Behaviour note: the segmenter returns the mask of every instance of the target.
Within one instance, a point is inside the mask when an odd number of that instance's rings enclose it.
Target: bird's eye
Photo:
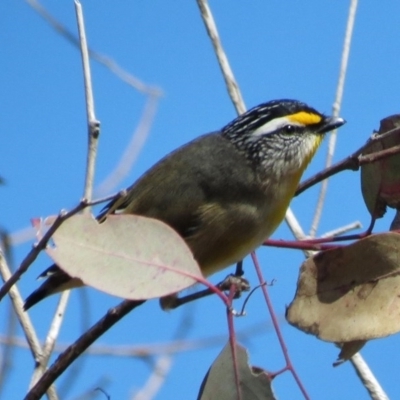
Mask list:
[[[286,125],[284,128],[285,132],[289,134],[294,133],[296,131],[296,127],[293,125]]]

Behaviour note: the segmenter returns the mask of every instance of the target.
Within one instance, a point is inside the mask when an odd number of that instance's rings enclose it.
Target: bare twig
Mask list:
[[[7,378],[13,368],[14,354],[14,346],[4,345],[3,344],[0,362],[0,397],[6,386]],[[18,325],[17,324],[17,318],[13,308],[13,304],[11,300],[7,306],[6,324],[5,329],[7,338],[12,338],[16,333]],[[0,247],[3,251],[3,256],[12,269],[13,261],[13,253],[8,232],[0,228]]]
[[[238,114],[245,113],[246,109],[239,87],[237,83],[225,52],[223,48],[213,16],[206,0],[197,0],[201,15],[207,31],[213,45],[224,80],[230,97],[235,107]]]
[[[361,355],[358,353],[349,359],[352,364],[358,376],[367,390],[372,400],[389,400],[389,398],[377,380],[367,364]]]
[[[62,398],[70,398],[69,393],[74,389],[74,385],[76,382],[76,377],[81,375],[88,357],[88,353],[84,352],[79,358],[76,363],[72,364],[65,373],[63,378],[57,386],[58,392]],[[84,287],[75,292],[79,298],[79,302],[80,326],[79,333],[81,334],[90,328],[92,319],[91,306],[87,293],[87,289]],[[60,353],[60,347],[57,342],[54,348],[54,353]],[[92,387],[101,386],[100,383],[92,385]],[[67,348],[64,344],[63,350]]]
[[[75,0],[75,7],[80,41],[80,45],[84,78],[86,105],[88,128],[88,147],[86,173],[84,192],[83,197],[90,201],[92,197],[94,176],[96,156],[97,156],[98,139],[100,132],[100,123],[95,116],[94,106],[93,89],[92,84],[88,49],[83,16],[82,7],[79,1]],[[85,211],[90,212],[89,206]]]
[[[94,50],[89,48],[88,52],[90,57],[97,62],[103,65],[125,83],[144,94],[148,96],[144,111],[138,126],[134,133],[128,146],[116,168],[100,185],[97,192],[103,194],[109,192],[114,189],[127,173],[135,160],[148,134],[159,100],[163,94],[162,90],[156,87],[146,84],[124,69],[111,58]],[[36,0],[25,0],[53,29],[76,47],[80,48],[80,41],[70,31]],[[13,245],[23,243],[35,237],[35,231],[30,226],[11,234],[11,242]]]
[[[289,208],[286,213],[285,219],[293,235],[297,240],[301,240],[306,238],[306,235],[303,230],[301,226],[295,216],[292,210]]]
[[[287,209],[285,219],[289,228],[292,232],[297,241],[305,240],[307,237],[294,214],[290,208]],[[313,253],[313,251],[308,249],[303,249],[303,252],[306,257],[310,257]]]
[[[32,227],[27,227],[9,234],[10,245],[14,246],[23,243],[27,241],[35,238],[37,233],[36,229]],[[120,192],[96,199],[88,203],[88,205],[94,206],[102,203],[110,201],[118,196],[125,195],[125,190],[121,190]]]
[[[73,209],[70,212],[66,213],[62,211],[56,219],[52,225],[42,238],[32,249],[27,255],[22,262],[19,268],[15,272],[3,285],[0,290],[0,300],[7,294],[12,286],[19,280],[23,273],[25,273],[29,267],[35,260],[41,251],[45,249],[47,244],[54,232],[58,229],[62,222],[74,215],[86,207],[87,203],[84,199]]]
[[[153,366],[151,375],[147,380],[144,386],[133,396],[132,395],[132,400],[152,400],[159,391],[165,381],[165,379],[171,369],[173,358],[169,355],[160,355],[157,359]]]
[[[346,30],[343,47],[341,63],[337,88],[336,95],[333,107],[333,116],[339,116],[339,114],[343,96],[345,80],[347,69],[353,30],[357,7],[358,0],[351,0],[347,22]],[[321,185],[320,191],[309,235],[313,238],[316,234],[316,233],[321,217],[327,191],[328,180],[324,180]],[[328,145],[328,151],[325,164],[325,168],[331,167],[337,139],[337,130],[335,130],[331,133]]]
[[[281,372],[288,370],[290,371],[305,399],[310,400],[310,398],[306,390],[295,369],[291,360],[280,328],[278,319],[273,307],[272,302],[269,296],[267,285],[265,283],[260,266],[259,265],[258,260],[254,252],[252,252],[251,255],[261,287],[274,328],[286,363],[286,365]]]
[[[145,94],[158,97],[162,96],[162,91],[158,88],[147,85],[118,65],[115,61],[108,57],[89,48],[89,53],[90,57],[104,66],[117,76],[120,79],[137,90]],[[52,15],[36,0],[25,0],[47,23],[51,25],[53,29],[78,48],[80,47],[80,43],[76,36],[63,25]]]
[[[218,346],[226,342],[226,334],[190,340],[177,339],[163,343],[140,344],[134,345],[110,345],[100,344],[91,346],[85,353],[89,355],[102,357],[106,356],[111,357],[141,358],[165,354],[172,354],[200,350],[211,347]],[[237,332],[237,337],[242,341],[259,334],[263,334],[266,330],[271,328],[270,324],[262,322],[241,330]],[[0,343],[10,346],[14,346],[23,349],[29,348],[25,340],[20,337],[10,337],[0,335]],[[59,343],[55,345],[54,351],[60,353],[66,350],[71,345]],[[283,315],[280,320],[285,323]]]
[[[80,43],[84,81],[86,104],[86,109],[88,128],[88,145],[85,184],[84,186],[83,197],[89,202],[92,198],[95,167],[95,163],[97,154],[98,140],[100,132],[100,124],[95,115],[93,90],[90,67],[88,49],[83,14],[82,7],[79,1],[75,0],[75,7]],[[62,294],[52,321],[51,326],[47,335],[43,353],[42,362],[43,366],[47,366],[48,361],[50,358],[63,321],[68,302],[70,291],[64,291]],[[36,369],[33,375],[32,381],[34,385],[43,374],[43,370]],[[82,210],[87,213],[90,213],[90,205]]]
[[[5,344],[2,349],[1,355],[0,366],[0,398],[2,397],[1,394],[4,390],[6,386],[7,379],[11,371],[13,370],[15,357],[14,356],[14,347],[9,345]],[[7,338],[13,338],[18,328],[17,318],[14,310],[12,301],[10,301],[9,305],[7,305],[6,325],[5,329]]]
[[[355,171],[359,169],[359,167],[365,164],[370,164],[400,153],[400,145],[395,146],[376,152],[364,155],[360,155],[363,150],[371,144],[371,139],[368,143],[351,155],[328,168],[318,173],[300,184],[295,194],[296,196],[325,179],[345,170],[351,170]],[[390,132],[386,133],[395,133],[399,132],[398,127]],[[383,140],[382,135],[378,135],[377,139]],[[385,133],[385,138],[387,137]]]
[[[39,400],[43,395],[46,390],[65,370],[79,356],[99,337],[132,310],[142,304],[145,301],[135,301],[125,300],[115,307],[109,309],[105,316],[101,319],[87,331],[74,343],[65,350],[57,359],[49,369],[45,372],[37,383],[29,392],[25,398],[25,400]]]
[[[3,285],[0,290],[0,301],[5,296],[13,285],[19,280],[23,273],[25,273],[29,267],[35,260],[41,251],[45,249],[50,238],[65,220],[76,214],[88,206],[92,206],[112,199],[116,197],[116,194],[89,202],[85,199],[82,199],[78,205],[68,212],[62,211],[49,229],[27,255],[21,263],[19,267],[15,272]],[[123,196],[126,191],[122,191],[117,194],[117,196]]]
[[[320,236],[323,238],[327,238],[330,237],[330,238],[342,235],[348,232],[353,230],[362,228],[362,226],[361,222],[357,221],[356,221],[349,224],[335,229],[327,232]]]
[[[69,291],[67,291],[62,293],[60,298],[52,321],[49,330],[47,334],[42,353],[42,356],[40,360],[40,369],[39,365],[36,367],[33,375],[31,381],[31,387],[35,384],[42,375],[45,369],[52,354],[62,323],[69,296]]]
[[[30,349],[41,371],[44,371],[45,367],[42,363],[41,360],[43,352],[28,314],[23,311],[23,300],[16,286],[10,288],[9,294],[19,321],[24,333]],[[0,272],[3,280],[5,281],[10,279],[11,273],[2,252],[0,250]],[[50,386],[44,390],[47,391],[47,395],[50,400],[57,400],[58,397],[54,387],[49,385]]]

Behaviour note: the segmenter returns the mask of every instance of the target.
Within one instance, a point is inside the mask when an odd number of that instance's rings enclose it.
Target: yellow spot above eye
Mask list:
[[[319,115],[313,113],[303,112],[300,112],[290,115],[287,116],[288,120],[294,122],[305,125],[310,125],[317,124],[322,121],[322,117]]]

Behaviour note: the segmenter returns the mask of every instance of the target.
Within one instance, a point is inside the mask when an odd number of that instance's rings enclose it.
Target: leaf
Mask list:
[[[234,362],[232,355],[230,343],[228,342],[208,371],[202,383],[197,400],[236,400],[239,398],[236,387],[234,369]],[[247,350],[236,343],[237,367],[241,392],[240,400],[275,400],[272,390],[271,385],[271,380],[268,374],[260,368],[249,366]]]
[[[400,235],[392,232],[370,236],[347,246],[322,252],[304,262],[300,271],[295,298],[287,310],[286,317],[289,323],[304,331],[327,341],[340,343],[382,337],[400,331]]]
[[[385,214],[387,206],[397,209],[400,205],[400,153],[394,155],[373,163],[364,164],[361,168],[361,187],[364,200],[367,207],[371,215],[376,218],[380,218]],[[397,133],[392,134],[380,142],[371,142],[362,155],[366,155],[396,146],[400,144],[400,130],[399,128]],[[379,132],[374,135],[378,136],[389,131],[400,127],[400,115],[394,115],[381,120]]]
[[[110,215],[103,224],[99,224],[92,216],[82,215],[77,215],[65,221],[53,236],[56,247],[47,249],[48,253],[58,266],[70,275],[81,279],[85,284],[110,294],[132,300],[145,299],[164,296],[181,290],[196,283],[198,278],[202,278],[201,272],[190,250],[182,238],[170,227],[158,220],[132,215]]]

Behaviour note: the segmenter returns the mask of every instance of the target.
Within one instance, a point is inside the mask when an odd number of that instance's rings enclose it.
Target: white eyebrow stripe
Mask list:
[[[284,127],[285,126],[289,125],[300,126],[304,126],[303,124],[290,120],[286,117],[280,117],[272,120],[259,127],[253,131],[252,135],[253,137],[257,137],[271,133]]]

